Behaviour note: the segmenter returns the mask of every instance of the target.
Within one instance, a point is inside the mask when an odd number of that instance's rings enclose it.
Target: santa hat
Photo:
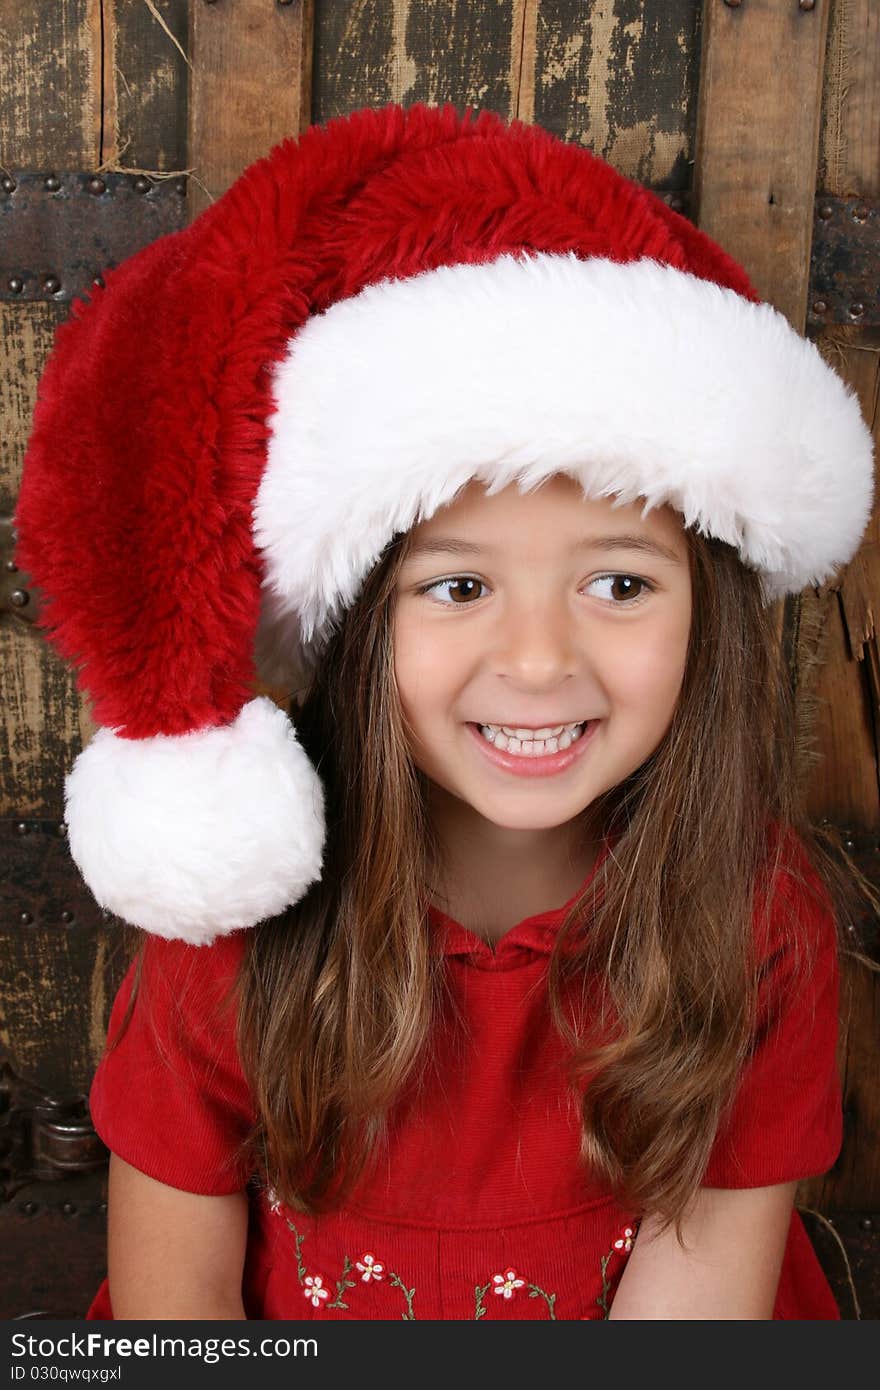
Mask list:
[[[675,507],[686,525],[731,544],[762,578],[766,602],[827,579],[856,552],[873,505],[872,443],[854,394],[782,315],[760,299],[741,267],[704,233],[584,148],[562,143],[538,127],[445,108],[385,106],[314,126],[255,164],[187,229],[160,239],[111,272],[60,328],[41,385],[17,510],[18,560],[44,596],[43,630],[78,673],[100,727],[66,779],[66,817],[72,855],[100,905],[157,935],[200,944],[278,913],[320,879],[325,831],[322,786],[285,712],[254,690],[258,675],[272,684],[308,667],[393,535],[434,514],[470,480],[529,488],[557,471],[581,481],[585,495]]]

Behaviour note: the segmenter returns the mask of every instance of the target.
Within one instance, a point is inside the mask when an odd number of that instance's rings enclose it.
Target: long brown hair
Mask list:
[[[806,885],[785,853],[785,828],[794,830],[834,909],[842,947],[857,891],[871,892],[830,832],[812,825],[805,811],[792,704],[772,612],[762,604],[759,580],[728,544],[687,531],[694,605],[687,666],[673,721],[659,747],[638,770],[588,808],[591,830],[608,836],[612,847],[561,928],[550,961],[547,999],[557,1028],[570,1045],[571,1079],[582,1095],[582,1158],[621,1203],[678,1225],[698,1186],[748,1052],[755,1027],[759,966],[754,946],[756,916],[778,872]],[[237,980],[239,1052],[258,1118],[243,1148],[264,1182],[292,1209],[318,1211],[338,1205],[358,1179],[397,1096],[428,1055],[433,1020],[444,1004],[442,959],[433,954],[426,915],[438,850],[427,814],[426,781],[412,761],[393,676],[393,596],[409,540],[394,538],[341,619],[294,714],[298,736],[321,777],[326,793],[327,833],[323,876],[294,908],[249,930]],[[579,1023],[568,1011],[571,982],[602,982]],[[800,922],[793,912],[789,930],[796,949]]]

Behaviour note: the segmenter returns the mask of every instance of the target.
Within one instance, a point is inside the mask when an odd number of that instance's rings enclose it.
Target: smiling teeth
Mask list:
[[[539,756],[563,751],[578,739],[586,726],[585,722],[535,730],[505,726],[482,725],[478,726],[483,737],[501,751],[528,756]]]

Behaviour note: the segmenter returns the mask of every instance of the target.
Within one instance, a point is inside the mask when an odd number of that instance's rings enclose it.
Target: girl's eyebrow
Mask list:
[[[608,550],[620,548],[627,548],[666,559],[676,564],[682,563],[681,558],[676,552],[662,543],[643,536],[621,534],[586,537],[574,545],[573,550]],[[470,542],[452,537],[425,537],[414,539],[406,558],[445,553],[467,556],[484,554],[492,556],[495,547]]]

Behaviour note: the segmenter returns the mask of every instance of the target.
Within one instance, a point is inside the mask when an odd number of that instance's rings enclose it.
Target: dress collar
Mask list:
[[[610,849],[612,841],[604,836],[594,864],[584,881],[562,905],[523,919],[508,930],[497,942],[490,944],[474,932],[446,914],[433,903],[428,903],[428,916],[432,929],[440,937],[442,953],[447,956],[470,956],[483,963],[497,966],[503,962],[509,964],[522,958],[522,951],[550,955],[556,935],[568,912],[595,875]]]

